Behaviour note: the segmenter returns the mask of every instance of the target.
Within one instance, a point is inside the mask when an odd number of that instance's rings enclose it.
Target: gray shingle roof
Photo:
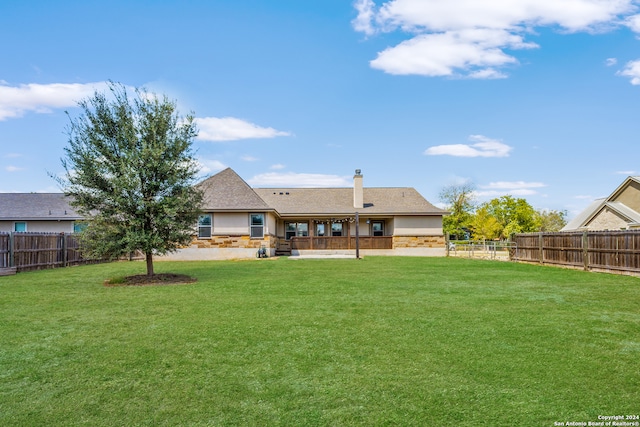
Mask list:
[[[70,206],[68,199],[61,193],[0,193],[0,220],[78,220],[83,218]]]
[[[357,210],[363,214],[384,215],[442,215],[448,213],[432,205],[413,188],[364,188],[364,209],[353,208],[353,188],[252,188],[230,167],[197,184],[204,192],[203,210],[254,211],[263,211],[274,210],[283,216],[302,215],[345,215],[354,214]]]
[[[363,189],[364,199],[364,208],[360,209],[354,208],[353,188],[259,188],[254,191],[281,215],[314,215],[321,214],[330,215],[353,214],[357,211],[363,214],[396,215],[421,214],[443,215],[444,211],[432,205],[413,188],[365,188]]]
[[[580,229],[586,221],[601,209],[605,205],[606,199],[595,199],[591,204],[565,225],[560,231],[574,231]]]
[[[581,212],[564,226],[560,231],[575,231],[586,227],[589,222],[606,207],[610,208],[626,218],[629,225],[635,225],[640,223],[640,213],[620,202],[615,201],[621,191],[628,187],[629,184],[635,182],[640,184],[640,176],[628,176],[607,198],[596,199]]]
[[[204,191],[203,210],[227,210],[231,211],[238,210],[260,210],[264,211],[268,210],[272,210],[240,176],[229,167],[215,175],[199,183],[198,187]]]

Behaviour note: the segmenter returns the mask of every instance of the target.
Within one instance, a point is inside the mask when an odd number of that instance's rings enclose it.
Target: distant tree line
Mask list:
[[[462,240],[466,239],[479,240],[507,240],[513,233],[536,232],[542,231],[547,232],[560,231],[566,224],[567,211],[547,210],[536,210],[524,199],[506,195],[478,204],[475,194],[475,186],[471,183],[447,186],[440,193],[440,199],[445,205],[450,214],[444,217],[443,222],[444,232],[449,234],[451,240]]]

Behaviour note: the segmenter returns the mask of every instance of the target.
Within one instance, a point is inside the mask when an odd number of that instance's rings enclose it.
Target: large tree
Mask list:
[[[534,232],[540,230],[540,219],[537,213],[531,205],[524,199],[506,195],[492,200],[481,205],[477,211],[484,212],[485,218],[494,217],[498,225],[497,236],[502,239],[508,238],[512,233]],[[478,219],[475,222],[477,230],[479,224]]]
[[[442,189],[439,195],[440,200],[446,204],[446,209],[451,213],[443,218],[443,228],[444,232],[457,238],[465,234],[470,227],[476,202],[474,194],[475,190],[474,184],[470,182],[461,184],[448,186]]]
[[[537,212],[539,219],[540,227],[539,231],[546,232],[557,232],[561,230],[567,223],[566,217],[567,215],[567,211],[547,210],[538,210]]]
[[[503,228],[496,218],[490,211],[488,204],[483,204],[475,213],[470,223],[473,239],[482,241],[493,240],[499,237],[502,229]]]
[[[82,114],[75,118],[71,118],[67,133],[69,138],[62,164],[66,172],[65,176],[57,179],[66,195],[70,196],[73,206],[88,218],[88,225],[81,235],[84,249],[94,256],[116,258],[140,250],[145,256],[148,276],[154,276],[153,256],[166,254],[190,242],[202,199],[202,193],[194,186],[198,168],[192,149],[192,141],[198,135],[193,116],[179,117],[175,102],[142,89],[131,90],[120,84],[111,82],[107,93],[96,92],[93,96],[79,102]]]

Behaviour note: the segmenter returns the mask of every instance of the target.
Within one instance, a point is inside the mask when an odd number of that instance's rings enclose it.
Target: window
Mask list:
[[[264,214],[260,213],[258,214],[250,214],[250,238],[264,238]]]
[[[373,221],[371,226],[372,228],[372,235],[375,236],[384,236],[384,222],[382,221]]]
[[[320,237],[324,237],[325,235],[325,224],[323,223],[319,223],[317,224],[316,225],[316,231],[315,235]]]
[[[73,225],[73,233],[79,233],[85,230],[86,229],[88,224],[84,222],[74,222]]]
[[[15,222],[14,225],[14,231],[17,232],[26,232],[27,230],[27,223],[25,222]]]
[[[198,239],[204,239],[211,238],[212,234],[212,214],[204,214],[199,216],[198,221]]]
[[[331,236],[342,236],[343,234],[343,223],[332,223],[331,226]]]
[[[309,233],[308,232],[308,223],[287,222],[285,225],[285,240],[289,240],[293,237],[308,237]]]

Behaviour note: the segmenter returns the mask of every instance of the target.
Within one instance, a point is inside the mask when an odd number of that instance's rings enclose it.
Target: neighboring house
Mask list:
[[[640,228],[640,176],[629,177],[609,196],[605,198],[596,200],[592,203],[582,212],[567,224],[561,231],[594,230],[607,230],[636,229]]]
[[[233,169],[228,168],[198,184],[205,194],[202,211],[192,245],[166,257],[170,259],[209,259],[254,257],[261,247],[270,255],[281,254],[354,254],[358,245],[362,254],[445,256],[445,239],[442,228],[442,218],[447,212],[432,205],[413,188],[365,188],[360,170],[356,171],[353,188],[251,188]]]
[[[41,232],[72,233],[80,228],[83,219],[70,205],[67,198],[61,193],[0,193],[0,232]]]

